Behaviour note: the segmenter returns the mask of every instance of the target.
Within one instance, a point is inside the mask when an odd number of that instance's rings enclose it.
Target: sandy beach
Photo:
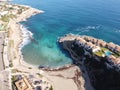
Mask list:
[[[29,65],[23,61],[21,49],[21,45],[23,41],[24,37],[23,36],[24,31],[23,33],[22,29],[22,25],[18,22],[24,21],[28,18],[34,15],[39,13],[43,13],[43,11],[41,10],[35,9],[31,7],[29,7],[29,9],[23,12],[22,11],[22,15],[21,13],[16,19],[11,19],[9,22],[8,26],[10,30],[9,31],[9,40],[12,45],[9,47],[11,48],[10,53],[10,57],[12,61],[13,59],[13,65],[16,66],[22,63],[23,64],[26,66],[31,66],[33,65]]]

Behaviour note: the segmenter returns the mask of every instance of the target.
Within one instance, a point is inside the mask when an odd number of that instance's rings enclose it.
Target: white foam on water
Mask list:
[[[96,30],[100,28],[100,26],[88,26],[84,27],[81,27],[83,28],[79,27],[74,31],[79,31],[79,33],[88,32],[92,30]]]
[[[120,30],[115,30],[115,32],[120,33]]]
[[[22,34],[23,40],[21,44],[20,45],[20,50],[26,45],[30,43],[31,40],[30,37],[33,37],[33,33],[28,30],[27,27],[26,27],[22,25],[21,25],[20,29],[22,30]]]

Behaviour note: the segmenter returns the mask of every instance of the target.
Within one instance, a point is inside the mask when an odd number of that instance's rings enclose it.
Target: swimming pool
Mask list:
[[[109,57],[112,53],[113,52],[107,51],[105,51],[105,55]]]

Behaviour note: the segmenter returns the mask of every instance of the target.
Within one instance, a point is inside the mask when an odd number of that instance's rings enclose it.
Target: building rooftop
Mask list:
[[[24,77],[24,78],[15,82],[15,84],[18,90],[33,90],[33,87],[32,86],[26,77]]]

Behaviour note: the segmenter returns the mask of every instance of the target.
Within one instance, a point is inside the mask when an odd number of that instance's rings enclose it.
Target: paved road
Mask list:
[[[0,74],[0,90],[10,90],[9,87],[9,76],[10,72],[6,70],[7,71],[3,70],[5,71],[1,71]]]
[[[0,90],[10,90],[9,88],[10,86],[9,80],[10,81],[9,75],[10,77],[10,72],[8,70],[4,70],[4,65],[3,56],[2,51],[3,53],[3,46],[5,38],[5,32],[1,31],[0,32]],[[7,60],[6,58],[5,61]]]
[[[1,32],[0,30],[0,71],[4,70],[3,58],[2,55],[3,49],[4,37],[5,32]]]

